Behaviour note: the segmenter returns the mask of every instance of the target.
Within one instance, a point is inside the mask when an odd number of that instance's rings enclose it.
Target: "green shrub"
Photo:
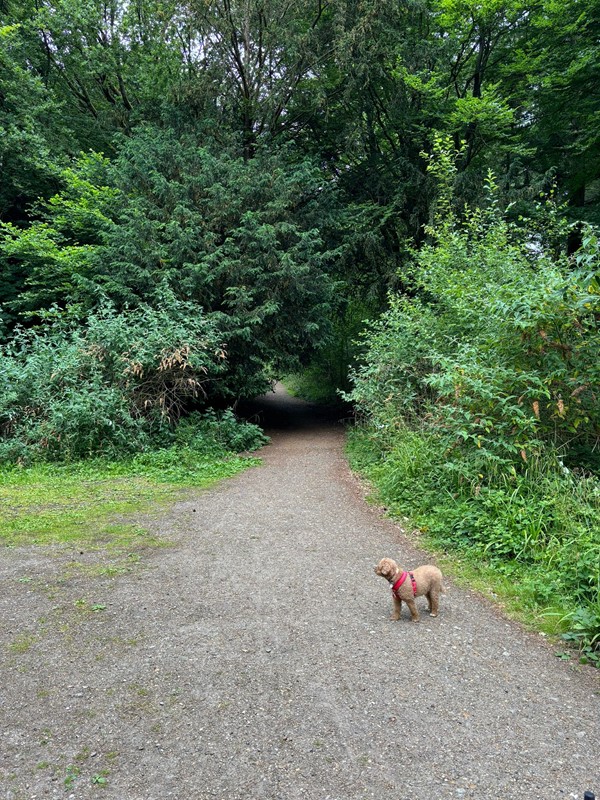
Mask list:
[[[146,449],[152,444],[171,439],[173,426],[190,404],[203,401],[206,382],[217,380],[227,362],[225,352],[211,322],[184,304],[169,304],[168,299],[161,309],[142,308],[118,314],[109,306],[88,316],[85,326],[70,323],[69,315],[59,314],[41,331],[20,331],[2,351],[3,370],[0,379],[0,458],[6,461],[51,460],[75,460],[93,455],[112,456]]]
[[[419,420],[445,435],[445,445],[457,460],[467,453],[478,462],[475,470],[490,473],[524,466],[547,445],[560,446],[568,463],[573,452],[592,465],[600,436],[600,405],[597,401],[597,388],[600,383],[600,332],[597,321],[600,310],[600,293],[588,269],[575,269],[566,259],[559,264],[539,253],[533,265],[523,242],[509,242],[507,224],[500,219],[489,220],[483,230],[473,217],[457,230],[447,231],[439,242],[426,248],[416,256],[417,298],[393,297],[388,311],[366,336],[367,353],[362,365],[354,373],[354,387],[348,397],[376,424],[393,429],[398,420]],[[593,257],[593,265],[598,263],[596,239],[590,235],[581,257]]]
[[[176,443],[200,452],[220,451],[237,453],[256,450],[268,442],[268,438],[259,426],[249,422],[238,420],[231,409],[220,412],[208,408],[203,414],[195,413],[182,420],[177,427],[175,438]]]
[[[169,293],[185,305],[194,304],[198,317],[211,318],[228,344],[228,370],[210,387],[218,401],[256,396],[269,387],[268,364],[278,371],[294,369],[328,338],[332,309],[337,305],[336,284],[331,274],[338,249],[328,235],[337,205],[335,185],[328,186],[318,165],[283,146],[275,151],[259,147],[251,160],[222,147],[208,148],[202,136],[140,124],[123,142],[118,158],[112,163],[97,153],[81,157],[61,173],[62,189],[48,200],[39,202],[29,225],[0,222],[0,277],[19,275],[20,292],[9,291],[6,322],[16,315],[38,321],[54,304],[63,307],[76,305],[88,313],[106,297],[120,310],[144,305],[160,309]]]

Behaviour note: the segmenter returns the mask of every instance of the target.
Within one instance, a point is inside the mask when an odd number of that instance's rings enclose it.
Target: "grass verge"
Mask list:
[[[157,544],[145,530],[125,519],[133,513],[147,512],[177,499],[189,488],[204,488],[259,463],[259,459],[234,455],[199,453],[187,447],[172,447],[119,461],[91,460],[65,465],[41,464],[25,468],[13,467],[0,469],[0,546],[81,544],[130,549],[137,544]]]

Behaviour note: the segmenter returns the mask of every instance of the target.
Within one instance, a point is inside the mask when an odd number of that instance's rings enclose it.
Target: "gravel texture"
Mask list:
[[[509,621],[479,596],[448,583],[438,619],[430,619],[420,598],[421,623],[390,621],[391,592],[372,570],[379,558],[389,555],[408,567],[429,561],[394,524],[365,503],[360,483],[350,474],[343,455],[343,431],[306,404],[277,394],[263,402],[273,441],[262,451],[264,465],[190,497],[156,519],[144,520],[173,545],[150,551],[131,573],[109,578],[69,568],[71,558],[92,565],[98,555],[11,548],[0,555],[0,800],[55,797],[114,800],[259,800],[322,800],[487,798],[495,800],[582,798],[585,788],[600,794],[600,680],[596,671],[556,659],[554,646]]]

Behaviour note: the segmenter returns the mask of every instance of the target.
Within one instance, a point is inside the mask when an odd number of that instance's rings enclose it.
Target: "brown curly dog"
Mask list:
[[[375,568],[376,574],[385,578],[392,585],[393,609],[392,620],[400,620],[402,601],[406,602],[411,614],[414,623],[420,621],[414,598],[425,595],[428,600],[429,612],[432,617],[437,617],[439,606],[439,595],[444,591],[442,583],[442,573],[438,568],[432,565],[421,566],[411,571],[403,571],[395,561],[389,558],[383,558]]]

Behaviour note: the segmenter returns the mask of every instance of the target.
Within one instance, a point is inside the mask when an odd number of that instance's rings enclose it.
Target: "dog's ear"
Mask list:
[[[396,562],[389,558],[386,558],[381,561],[382,573],[381,573],[385,578],[389,579],[394,576],[398,568]]]
[[[388,558],[383,558],[375,568],[376,574],[382,576],[387,579],[395,573],[396,569],[395,562]]]

